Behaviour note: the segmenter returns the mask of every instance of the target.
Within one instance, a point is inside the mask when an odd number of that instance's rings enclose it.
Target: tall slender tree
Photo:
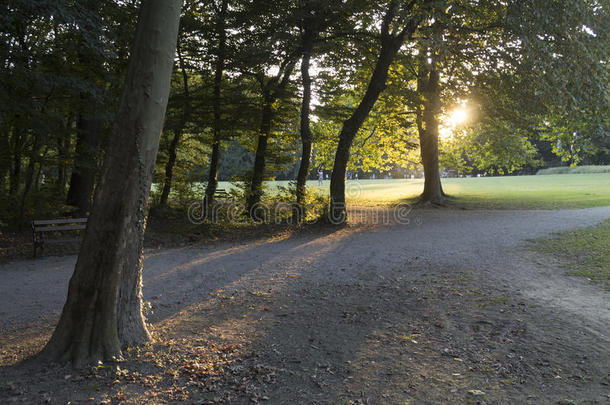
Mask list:
[[[396,0],[391,0],[388,5],[381,22],[380,37],[381,46],[377,61],[366,91],[360,102],[349,118],[344,122],[340,134],[331,177],[330,194],[330,204],[328,219],[331,223],[342,224],[347,220],[347,215],[345,203],[345,182],[346,170],[350,154],[350,149],[355,136],[373,107],[379,96],[385,88],[388,70],[400,48],[408,38],[412,37],[425,15],[424,11],[428,3],[433,3],[433,1],[426,0],[422,2],[412,1],[403,6]]]
[[[228,0],[221,0],[219,7],[214,2],[215,17],[216,21],[215,28],[217,40],[216,58],[214,75],[213,96],[213,136],[207,185],[205,193],[204,207],[212,206],[214,199],[214,195],[216,191],[218,183],[218,170],[220,158],[222,127],[222,86],[226,57],[227,27],[227,20]]]
[[[165,166],[165,174],[164,183],[159,203],[162,205],[167,205],[169,196],[171,190],[173,178],[173,172],[177,157],[177,151],[179,143],[186,125],[192,113],[192,108],[188,74],[180,45],[179,38],[177,47],[178,65],[180,70],[182,82],[184,101],[182,108],[182,113],[179,122],[174,130],[174,133],[168,149],[168,159]]]
[[[75,163],[72,170],[69,189],[67,195],[66,204],[77,207],[78,216],[86,216],[89,210],[98,166],[98,160],[103,128],[103,112],[100,97],[90,90],[81,92],[77,95],[79,100],[76,124],[77,134]],[[98,92],[102,81],[100,69],[104,66],[101,52],[85,45],[86,38],[94,28],[101,25],[99,12],[100,2],[95,0],[87,0],[82,2],[82,6],[86,13],[79,21],[79,44],[77,54],[77,62],[86,82],[93,89]]]
[[[256,219],[260,219],[257,207],[261,200],[263,193],[263,183],[264,179],[268,144],[269,139],[272,134],[272,125],[276,101],[281,97],[289,82],[290,77],[298,59],[298,52],[285,57],[276,75],[267,78],[263,72],[256,75],[259,83],[262,97],[262,111],[260,127],[258,135],[255,155],[255,159],[250,181],[249,192],[246,207],[251,218]]]

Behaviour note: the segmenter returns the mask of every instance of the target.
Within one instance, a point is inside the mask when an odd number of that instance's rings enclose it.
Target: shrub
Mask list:
[[[610,173],[610,165],[602,166],[595,166],[591,165],[591,166],[562,167],[558,167],[542,169],[537,172],[537,175],[544,175],[567,174],[583,174],[606,173]]]

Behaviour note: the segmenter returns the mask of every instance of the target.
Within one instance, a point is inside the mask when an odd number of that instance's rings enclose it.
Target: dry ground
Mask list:
[[[549,211],[489,211],[429,210],[412,212],[410,224],[363,225],[240,242],[147,250],[144,274],[144,295],[152,310],[148,316],[157,339],[150,345],[128,351],[124,362],[75,371],[63,366],[21,362],[45,343],[60,312],[75,257],[51,257],[34,261],[16,261],[0,267],[0,403],[257,403],[401,404],[406,403],[601,403],[610,403],[610,293],[585,280],[566,276],[554,258],[535,255],[525,248],[527,239],[600,222],[610,216],[610,206],[581,210]]]

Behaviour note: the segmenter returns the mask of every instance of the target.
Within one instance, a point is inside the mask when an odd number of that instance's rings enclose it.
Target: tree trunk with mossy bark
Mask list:
[[[58,324],[50,340],[41,353],[41,357],[52,360],[69,360],[77,367],[101,361],[108,361],[122,357],[122,347],[142,343],[150,338],[141,309],[142,245],[146,221],[147,203],[168,97],[182,1],[174,0],[144,0],[142,4],[126,81],[100,181],[74,273],[70,281],[67,300]]]

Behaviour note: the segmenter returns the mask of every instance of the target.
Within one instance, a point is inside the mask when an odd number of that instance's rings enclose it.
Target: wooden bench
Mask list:
[[[49,239],[44,235],[51,233],[69,231],[83,230],[86,228],[87,218],[69,218],[65,219],[45,220],[33,220],[31,223],[33,235],[33,256],[36,257],[37,249],[40,248],[42,256],[44,256],[45,243],[57,243],[78,241],[82,238],[62,239]]]
[[[224,189],[217,189],[215,193],[214,192],[214,197],[218,199],[232,199],[232,196]]]

